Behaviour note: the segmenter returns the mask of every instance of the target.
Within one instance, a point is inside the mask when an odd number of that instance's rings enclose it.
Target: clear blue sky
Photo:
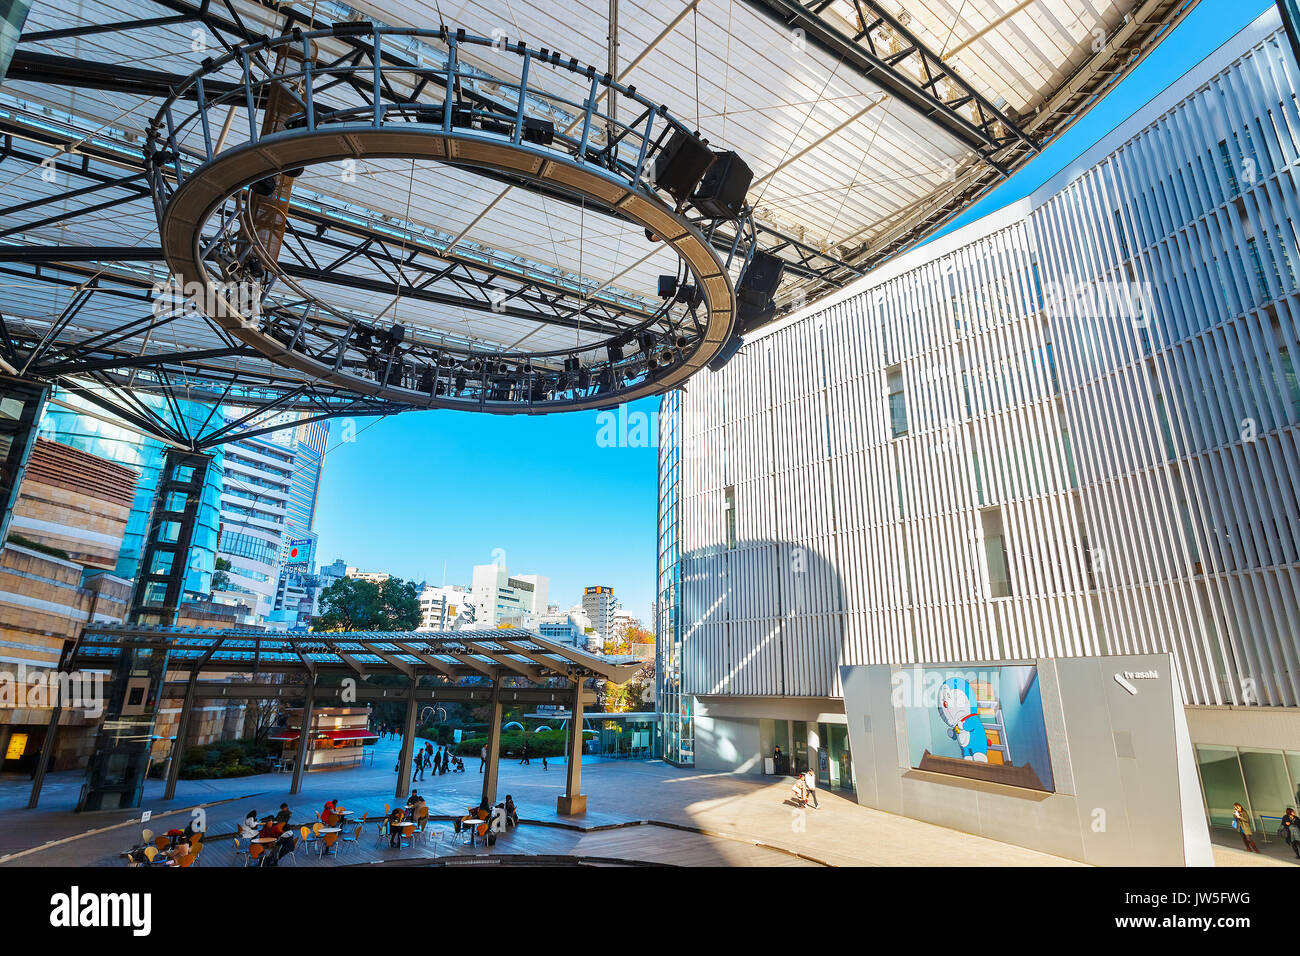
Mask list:
[[[628,610],[647,621],[655,585],[657,458],[654,448],[599,447],[597,412],[528,417],[433,411],[358,422],[356,441],[342,444],[336,422],[324,466],[316,526],[321,564],[340,556],[352,565],[433,583],[446,582],[469,584],[472,566],[492,562],[495,549],[502,549],[511,572],[549,575],[551,602],[566,606],[579,601],[584,585],[611,585]],[[1015,176],[965,213],[950,228],[979,217],[1031,192],[1271,5],[1267,0],[1202,0],[1187,20],[1097,107]],[[629,410],[653,414],[657,398],[634,403]]]

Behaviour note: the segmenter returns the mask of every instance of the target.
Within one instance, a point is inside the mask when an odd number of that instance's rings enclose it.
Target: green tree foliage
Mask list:
[[[313,620],[313,631],[412,631],[420,624],[420,614],[417,583],[394,578],[377,583],[347,578],[341,578],[321,593],[320,600],[321,613]]]

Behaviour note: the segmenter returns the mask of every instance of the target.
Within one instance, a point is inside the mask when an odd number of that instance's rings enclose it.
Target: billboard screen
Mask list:
[[[964,668],[914,667],[894,673],[894,704],[905,712],[910,761],[912,768],[1053,793],[1054,787],[1037,667],[1029,665],[995,665]]]

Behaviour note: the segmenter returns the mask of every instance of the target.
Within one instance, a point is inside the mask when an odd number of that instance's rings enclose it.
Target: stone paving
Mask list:
[[[555,759],[545,771],[537,759],[526,767],[506,758],[500,766],[498,800],[511,793],[524,819],[577,823],[587,827],[623,821],[652,820],[698,828],[717,838],[781,848],[827,864],[882,866],[1074,866],[1073,861],[859,806],[848,796],[819,790],[820,809],[795,812],[786,779],[683,770],[659,761],[584,761],[583,786],[590,812],[579,817],[560,817],[554,805],[564,786],[563,762]],[[389,739],[378,744],[373,766],[305,774],[302,794],[289,797],[290,774],[272,774],[213,781],[180,781],[174,801],[161,802],[162,782],[148,782],[143,808],[154,812],[153,830],[184,822],[191,806],[204,805],[210,834],[229,833],[251,808],[268,815],[286,801],[295,811],[295,821],[310,820],[326,799],[337,798],[348,808],[375,816],[394,800],[397,743]],[[49,774],[38,811],[24,809],[30,784],[25,776],[0,775],[0,865],[119,865],[118,853],[134,841],[141,811],[74,814],[82,773]],[[466,759],[467,772],[417,780],[413,785],[425,798],[433,815],[459,813],[479,800],[481,781],[477,759]],[[1287,865],[1283,860],[1215,846],[1218,865]],[[644,827],[647,840],[658,828]],[[760,862],[750,854],[744,862]]]

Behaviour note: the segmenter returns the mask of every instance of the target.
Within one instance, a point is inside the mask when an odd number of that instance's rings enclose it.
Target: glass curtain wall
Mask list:
[[[679,492],[681,476],[680,392],[671,390],[661,398],[659,418],[659,481],[656,608],[656,654],[657,696],[661,717],[663,756],[665,760],[680,766],[694,766],[692,698],[682,692],[681,671],[681,639],[679,613],[680,560],[679,519]]]

